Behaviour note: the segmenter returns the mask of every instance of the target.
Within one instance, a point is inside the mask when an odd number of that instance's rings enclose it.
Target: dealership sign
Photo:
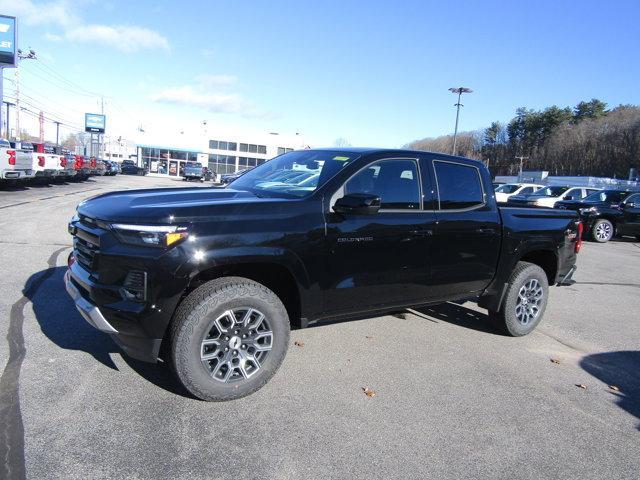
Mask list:
[[[105,133],[105,129],[106,119],[105,115],[97,114],[85,113],[85,132],[94,133]]]
[[[0,67],[12,67],[16,65],[16,57],[17,23],[15,17],[0,15]]]

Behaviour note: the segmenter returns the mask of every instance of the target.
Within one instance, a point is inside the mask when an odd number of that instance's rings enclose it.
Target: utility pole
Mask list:
[[[458,100],[456,104],[453,105],[457,107],[455,126],[453,142],[452,156],[456,154],[456,147],[459,118],[460,107],[464,105],[461,102],[461,95],[464,93],[472,93],[473,91],[472,89],[465,87],[453,87],[448,90],[454,94],[458,94]]]
[[[36,51],[30,49],[28,53],[24,53],[19,49],[17,53],[16,64],[15,78],[16,108],[16,140],[20,141],[20,134],[21,136],[20,127],[20,74],[19,61],[24,60],[37,59]]]
[[[59,145],[59,129],[61,122],[57,121],[54,121],[54,122],[56,125],[56,147],[60,146]]]
[[[529,159],[529,157],[521,156],[517,156],[514,158],[520,161],[519,172],[519,176],[522,175],[523,167],[523,161]]]

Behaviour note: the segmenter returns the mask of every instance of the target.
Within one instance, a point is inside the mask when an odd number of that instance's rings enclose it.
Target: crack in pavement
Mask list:
[[[48,261],[48,269],[23,290],[23,296],[11,306],[9,327],[6,339],[9,345],[9,358],[0,378],[0,479],[21,479],[26,478],[24,451],[24,429],[20,407],[19,386],[21,367],[26,354],[23,331],[24,317],[24,308],[43,283],[52,276],[55,271],[58,255],[70,247],[65,246],[53,252]]]

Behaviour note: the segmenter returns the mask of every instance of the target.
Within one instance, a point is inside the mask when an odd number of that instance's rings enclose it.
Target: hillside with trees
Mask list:
[[[518,108],[515,115],[508,123],[494,122],[484,130],[458,133],[457,154],[485,161],[494,175],[516,175],[520,168],[520,157],[524,157],[522,162],[525,169],[546,170],[553,175],[585,175],[627,178],[631,167],[640,168],[640,107],[632,105],[622,105],[608,110],[606,103],[596,99],[581,102],[573,108],[552,106],[541,110]],[[409,143],[409,148],[447,153],[452,153],[453,135],[428,138]]]

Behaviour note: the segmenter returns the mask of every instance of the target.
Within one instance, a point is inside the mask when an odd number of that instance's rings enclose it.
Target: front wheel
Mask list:
[[[241,277],[225,277],[208,282],[190,293],[176,311],[171,332],[171,360],[175,374],[187,390],[200,399],[208,401],[223,401],[237,399],[253,393],[266,384],[279,368],[286,354],[289,339],[290,325],[286,309],[278,297],[262,284]]]
[[[542,319],[546,308],[548,296],[548,280],[545,272],[538,265],[520,261],[516,266],[510,278],[504,301],[500,311],[496,312],[489,311],[489,318],[495,326],[508,335],[513,336],[522,336],[532,332]]]
[[[613,224],[609,220],[603,219],[599,219],[594,223],[591,231],[593,240],[600,243],[605,243],[612,239],[614,235],[615,230]]]

